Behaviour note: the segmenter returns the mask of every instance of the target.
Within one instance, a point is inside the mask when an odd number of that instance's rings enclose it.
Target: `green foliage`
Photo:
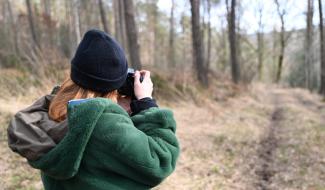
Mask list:
[[[0,55],[0,66],[3,68],[21,68],[21,63],[20,65],[21,61],[17,54],[10,54],[12,53],[8,54]]]
[[[305,72],[304,57],[304,55],[300,52],[296,52],[295,65],[291,65],[291,71],[287,79],[290,85],[290,86],[295,87],[304,87],[306,83],[305,84],[306,79]]]
[[[293,57],[294,61],[295,64],[292,64],[290,67],[290,71],[288,74],[287,80],[290,86],[293,87],[298,87],[305,88],[306,86],[307,77],[306,76],[306,66],[304,60],[304,51],[302,48],[301,50],[297,50],[294,54],[295,56]],[[316,90],[319,88],[318,75],[319,75],[315,67],[318,64],[313,63],[313,65],[309,66],[311,71],[311,90]]]

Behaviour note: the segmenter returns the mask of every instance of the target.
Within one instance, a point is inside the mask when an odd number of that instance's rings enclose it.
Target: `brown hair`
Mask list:
[[[51,119],[58,122],[65,120],[67,116],[67,105],[68,101],[75,99],[94,98],[99,97],[108,98],[114,101],[115,102],[117,102],[118,94],[117,90],[111,91],[113,92],[104,93],[96,92],[86,89],[84,89],[76,84],[69,78],[68,78],[62,84],[60,89],[57,94],[51,102],[50,104],[49,111],[49,115],[50,119]]]

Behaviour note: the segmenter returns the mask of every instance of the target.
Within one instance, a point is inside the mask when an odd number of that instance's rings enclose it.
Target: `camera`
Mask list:
[[[119,94],[126,96],[132,97],[132,99],[136,99],[134,92],[134,78],[135,70],[131,68],[128,68],[127,77],[125,82],[118,90]],[[143,80],[143,76],[141,74],[140,78],[140,82],[144,81]]]

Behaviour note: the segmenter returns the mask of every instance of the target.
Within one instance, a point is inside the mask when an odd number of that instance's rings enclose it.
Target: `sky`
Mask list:
[[[248,34],[255,33],[258,29],[258,13],[257,15],[258,6],[261,5],[263,9],[263,15],[264,31],[268,32],[272,31],[274,27],[279,30],[281,25],[280,20],[277,14],[276,6],[273,0],[239,0],[242,6],[241,21],[240,22],[241,29],[246,30]],[[286,20],[285,24],[287,30],[297,29],[301,29],[306,27],[306,16],[305,16],[307,4],[307,0],[279,0],[280,6],[285,8],[287,12],[285,19]],[[218,29],[226,26],[225,18],[226,10],[225,4],[225,0],[220,0],[221,3],[217,5],[212,8],[211,18],[212,26]],[[185,11],[190,16],[190,5],[189,0],[176,0],[176,16],[180,17],[181,13]],[[171,0],[159,0],[158,5],[159,9],[168,14],[170,13],[171,4]],[[319,24],[318,1],[315,1],[314,6],[314,13],[313,22],[315,26]],[[201,0],[202,3],[205,0]]]

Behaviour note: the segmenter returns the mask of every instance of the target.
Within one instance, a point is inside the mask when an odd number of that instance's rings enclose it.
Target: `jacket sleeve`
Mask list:
[[[103,123],[100,125],[105,125],[105,120],[115,120],[114,127],[105,127],[110,130],[102,133],[107,135],[103,138],[108,148],[109,154],[113,154],[116,159],[110,161],[105,164],[109,169],[135,180],[152,187],[157,185],[163,181],[166,177],[172,173],[175,168],[176,163],[179,153],[179,145],[175,133],[176,123],[170,110],[155,108],[149,108],[130,118],[125,115],[108,113],[103,115],[104,119],[102,119]]]

